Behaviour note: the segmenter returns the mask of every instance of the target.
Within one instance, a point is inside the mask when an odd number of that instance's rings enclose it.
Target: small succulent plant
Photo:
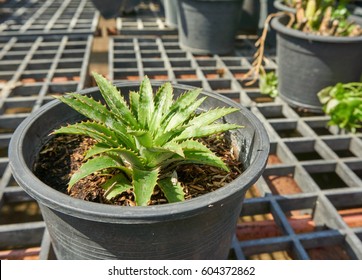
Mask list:
[[[84,95],[73,93],[58,98],[88,119],[81,122],[64,126],[54,131],[54,134],[70,134],[83,135],[93,138],[97,142],[86,152],[85,161],[78,170],[72,176],[68,185],[68,190],[72,188],[78,181],[95,172],[103,172],[108,178],[102,187],[105,191],[105,198],[110,199],[126,191],[133,191],[136,205],[145,207],[149,202],[155,186],[159,186],[169,203],[184,200],[184,193],[176,174],[175,169],[178,165],[191,163],[208,165],[228,170],[226,164],[197,139],[241,127],[235,124],[221,123],[215,121],[239,109],[233,108],[216,108],[200,113],[196,111],[206,97],[198,98],[202,89],[194,89],[184,93],[174,100],[172,85],[168,82],[164,83],[154,94],[150,81],[147,76],[142,80],[138,92],[132,90],[129,94],[129,105],[116,87],[101,75],[94,73],[93,75],[106,104],[104,104]]]

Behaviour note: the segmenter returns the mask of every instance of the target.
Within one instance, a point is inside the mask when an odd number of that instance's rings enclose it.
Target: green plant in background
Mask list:
[[[304,32],[313,33],[325,36],[359,36],[362,34],[360,26],[349,21],[348,17],[350,14],[347,8],[348,1],[322,0],[294,0],[287,3],[289,5],[296,8],[295,21],[296,21],[293,27]]]
[[[254,60],[251,69],[245,74],[244,78],[248,78],[252,76],[252,80],[246,83],[247,86],[254,84],[260,77],[262,85],[260,88],[261,92],[265,91],[266,93],[277,94],[277,91],[271,90],[273,84],[277,84],[277,79],[271,75],[267,76],[266,72],[263,65],[266,59],[264,55],[265,49],[265,43],[268,32],[270,22],[273,18],[278,16],[287,15],[290,19],[287,25],[288,28],[293,28],[307,33],[311,33],[323,36],[362,36],[362,30],[360,26],[348,20],[349,12],[347,8],[347,1],[323,0],[285,0],[284,3],[296,9],[294,13],[284,11],[271,14],[269,14],[265,20],[263,30],[261,35],[255,44],[257,49],[254,55]]]
[[[196,89],[186,92],[173,101],[173,88],[170,83],[164,83],[154,95],[149,78],[145,77],[140,85],[139,92],[130,92],[128,104],[116,87],[99,74],[93,73],[94,77],[107,106],[100,103],[87,96],[71,93],[59,99],[89,119],[88,120],[62,127],[56,130],[54,134],[68,134],[85,135],[95,139],[97,143],[87,151],[84,164],[72,175],[68,187],[68,191],[80,180],[95,172],[102,172],[109,179],[101,186],[105,191],[106,198],[110,199],[125,191],[131,190],[134,194],[136,205],[143,206],[147,205],[156,185],[160,187],[169,202],[183,201],[184,197],[183,189],[178,181],[175,169],[178,165],[191,163],[208,165],[228,170],[225,163],[204,145],[195,139],[239,128],[239,125],[224,123],[214,123],[219,119],[239,109],[233,108],[216,108],[205,112],[195,113],[206,97],[198,98],[202,89]]]
[[[278,79],[275,72],[273,71],[270,72],[261,74],[260,73],[259,80],[259,88],[261,93],[264,94],[268,95],[271,97],[275,98],[278,94]]]
[[[343,83],[339,83],[333,86],[330,86],[323,89],[318,93],[318,97],[323,107],[324,112],[330,116],[329,125],[336,125],[340,128],[350,132],[355,133],[357,129],[362,127],[362,82],[353,82],[344,84]]]

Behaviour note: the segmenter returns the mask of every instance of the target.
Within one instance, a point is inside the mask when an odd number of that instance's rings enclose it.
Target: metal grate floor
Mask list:
[[[313,114],[295,110],[279,98],[273,98],[260,94],[257,83],[249,87],[243,77],[251,66],[255,36],[237,36],[235,53],[227,56],[206,56],[194,55],[179,48],[176,30],[165,27],[163,13],[156,1],[144,1],[137,15],[130,15],[116,19],[117,35],[109,38],[109,66],[108,77],[115,82],[121,81],[138,80],[147,75],[153,80],[169,81],[200,87],[218,92],[246,106],[264,123],[271,141],[271,149],[268,164],[261,178],[247,193],[230,253],[230,259],[362,259],[362,133],[340,135],[335,127],[327,127],[328,117],[322,114]],[[64,36],[63,29],[58,36],[23,36],[19,30],[28,28],[30,22],[34,23],[37,18],[16,12],[13,16],[7,15],[6,22],[18,15],[19,31],[7,33],[8,29],[0,34],[15,34],[11,36],[0,36],[0,240],[0,259],[13,258],[35,258],[46,259],[53,258],[50,240],[37,205],[14,181],[8,165],[7,150],[12,133],[20,122],[33,111],[52,99],[52,95],[79,90],[90,85],[89,65],[92,54],[93,36],[66,29],[73,36]],[[84,4],[81,0],[72,2],[11,0],[0,4],[0,14],[22,5],[25,10],[33,9],[45,10],[56,3],[61,6]],[[272,49],[268,51],[266,70],[271,71],[277,69],[277,60]],[[84,24],[85,30],[94,30],[92,19]],[[51,34],[43,29],[37,35]],[[68,23],[73,19],[72,15],[63,21]],[[4,21],[0,19],[0,27],[4,28]],[[96,13],[90,8],[88,15]]]
[[[28,1],[24,0],[18,1],[14,0],[10,0],[5,2],[0,10],[0,37],[23,36],[28,36],[32,37],[39,36],[45,36],[54,35],[52,36],[66,35],[93,34],[96,30],[99,14],[94,8],[91,2],[87,0],[32,0]]]

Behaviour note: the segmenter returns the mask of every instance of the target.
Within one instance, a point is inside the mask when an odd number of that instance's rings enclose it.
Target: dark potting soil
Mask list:
[[[68,192],[67,185],[73,173],[77,171],[83,162],[85,153],[90,147],[96,143],[93,139],[84,136],[70,135],[57,135],[44,145],[34,165],[34,173],[41,181],[59,191],[76,198],[94,202],[127,206],[134,206],[134,196],[132,190],[125,192],[109,201],[103,197],[105,192],[101,186],[110,175],[106,175],[99,173],[94,173],[79,181]],[[200,140],[206,145],[228,165],[230,172],[226,172],[217,168],[211,166],[191,164],[179,166],[176,171],[179,179],[183,186],[186,200],[218,189],[222,187],[233,180],[241,174],[243,169],[242,164],[235,158],[229,142],[224,135],[217,135]],[[156,186],[152,197],[149,205],[154,205],[168,203],[162,191]]]

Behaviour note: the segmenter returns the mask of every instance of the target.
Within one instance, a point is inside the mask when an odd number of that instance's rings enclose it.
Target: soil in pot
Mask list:
[[[126,206],[135,206],[133,193],[131,191],[123,193],[110,201],[104,198],[105,192],[100,185],[105,182],[107,177],[99,174],[91,174],[74,185],[70,192],[67,191],[67,185],[72,174],[77,171],[83,162],[85,152],[96,143],[93,139],[84,136],[70,135],[58,135],[45,144],[37,160],[34,165],[34,172],[36,176],[46,184],[64,193],[68,193],[70,196],[88,201]],[[189,199],[215,190],[232,181],[242,173],[243,167],[241,163],[237,160],[232,152],[230,144],[223,135],[216,135],[201,139],[205,144],[228,165],[230,172],[226,172],[217,168],[209,166],[192,164],[180,166],[177,170],[178,176],[184,187],[185,199]],[[160,189],[156,187],[151,200],[150,205],[169,203]]]

